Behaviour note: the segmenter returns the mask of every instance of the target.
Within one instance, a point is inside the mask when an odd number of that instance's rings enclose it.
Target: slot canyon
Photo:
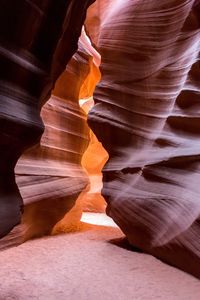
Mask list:
[[[0,300],[15,299],[68,300],[144,300],[158,299],[171,300],[200,300],[200,93],[200,0],[72,0],[0,0],[0,187]]]

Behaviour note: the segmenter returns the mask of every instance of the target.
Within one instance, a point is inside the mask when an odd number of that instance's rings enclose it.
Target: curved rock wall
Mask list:
[[[200,177],[199,111],[200,77],[199,59],[200,39],[200,0],[165,0],[161,1],[149,0],[97,0],[88,13],[86,24],[87,30],[102,57],[101,71],[102,79],[95,92],[95,106],[90,113],[89,124],[109,154],[109,159],[103,170],[103,195],[108,203],[107,212],[121,228],[132,245],[136,246],[200,278],[200,245],[199,241],[200,223],[199,181]],[[0,247],[12,244],[16,237],[28,238],[57,231],[55,224],[72,208],[80,194],[88,184],[88,177],[81,167],[81,160],[88,143],[89,130],[87,126],[84,112],[80,108],[78,102],[79,98],[91,97],[97,78],[88,76],[94,64],[93,50],[80,40],[79,49],[65,71],[65,67],[76,50],[87,8],[94,0],[48,1],[6,1],[0,1],[0,65],[1,69],[0,86],[1,103],[0,112],[0,237],[4,236],[20,221],[23,202],[15,181],[14,168],[20,156],[25,153],[16,166],[17,182],[26,205],[22,229],[16,228],[7,239],[2,239]],[[44,127],[40,114],[41,108],[49,98],[58,76],[59,77],[50,100],[42,109],[42,115],[45,125],[45,131],[39,144]],[[79,206],[71,210],[73,218],[80,220],[81,210]],[[67,214],[67,223],[72,221]]]
[[[34,0],[30,1],[19,0],[15,2],[9,0],[0,2],[0,65],[1,69],[0,82],[1,108],[0,106],[0,159],[0,237],[6,235],[14,226],[20,222],[21,216],[21,211],[23,204],[22,199],[15,181],[14,170],[17,161],[23,152],[39,141],[44,129],[43,123],[40,117],[40,110],[43,104],[49,99],[51,92],[56,80],[65,68],[66,65],[77,49],[77,43],[85,17],[87,8],[94,0],[86,0],[54,1],[47,0],[43,1]]]
[[[106,162],[108,158],[108,154],[97,139],[91,129],[90,131],[90,139],[88,147],[83,155],[81,163],[83,167],[87,172],[90,182],[90,187],[87,191],[82,198],[82,205],[83,211],[98,212],[105,212],[106,203],[104,199],[101,194],[102,184],[102,175],[101,171]],[[101,77],[100,73],[99,68],[101,61],[100,55],[94,48],[91,44],[91,42],[83,30],[80,40],[83,44],[89,55],[89,52],[92,59],[90,62],[90,71],[83,84],[79,94],[80,102],[79,100],[80,105],[87,115],[89,111],[94,105],[93,96],[94,90]]]
[[[97,0],[88,8],[87,12],[87,16],[85,22],[85,24],[86,30],[91,39],[92,43],[97,47],[98,47],[98,43],[99,37],[104,21],[109,13],[109,11],[112,11],[114,6],[116,2],[113,0]]]
[[[82,165],[86,170],[88,174],[90,182],[90,188],[87,193],[83,196],[82,203],[83,211],[92,212],[96,212],[101,213],[105,212],[106,204],[105,200],[101,194],[102,184],[102,169],[108,159],[108,154],[103,147],[96,137],[94,133],[90,129],[90,141],[88,147],[83,156],[82,161]],[[94,106],[94,102],[92,97],[82,101],[81,106],[88,115],[89,110]]]
[[[96,104],[89,114],[89,124],[109,154],[109,159],[103,170],[103,195],[108,203],[107,212],[121,228],[132,244],[200,278],[200,243],[198,238],[200,230],[200,203],[199,199],[200,189],[200,162],[200,116],[199,112],[200,98],[200,70],[199,66],[200,34],[199,1],[190,0],[165,0],[161,1],[147,0],[132,0],[124,1],[118,0],[112,2],[111,8],[101,24],[99,37],[97,46],[102,58],[101,70],[102,78],[95,92],[94,99]]]
[[[17,180],[25,205],[25,209],[23,219],[23,223],[28,227],[25,236],[27,238],[50,233],[57,222],[70,210],[63,220],[54,228],[53,232],[68,231],[74,228],[80,219],[82,211],[84,199],[87,193],[84,193],[84,189],[89,185],[89,179],[81,165],[82,157],[85,152],[89,142],[89,130],[86,120],[86,115],[79,105],[79,101],[80,97],[91,97],[96,83],[99,79],[99,71],[94,66],[94,58],[92,52],[93,48],[83,30],[79,43],[78,50],[71,60],[62,74],[57,81],[51,98],[44,106],[41,113],[45,126],[45,131],[42,137],[40,144],[31,149],[24,154],[19,161],[15,170],[17,175]],[[76,206],[71,210],[77,201]],[[82,195],[77,199],[80,193]]]

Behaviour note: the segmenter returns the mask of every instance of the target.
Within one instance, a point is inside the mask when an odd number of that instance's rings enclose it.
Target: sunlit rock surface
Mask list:
[[[97,47],[98,47],[98,42],[103,23],[109,13],[109,11],[112,11],[114,6],[116,2],[113,0],[97,0],[88,8],[87,12],[87,16],[85,22],[86,30],[91,39],[93,44]]]
[[[0,214],[0,237],[6,235],[14,226],[20,222],[21,217],[22,199],[15,181],[14,168],[18,159],[24,151],[39,142],[41,136],[44,130],[44,126],[40,116],[40,111],[43,104],[49,99],[56,80],[63,71],[70,59],[77,49],[77,43],[86,14],[86,9],[94,0],[46,1],[18,1],[14,2],[10,0],[6,1],[0,1],[0,66],[1,70],[0,81],[0,93],[1,97],[0,118]],[[47,111],[54,110],[54,118],[57,118],[61,110],[66,108],[60,105],[59,99],[53,98],[46,108]],[[43,174],[41,170],[41,175],[47,176],[39,181],[42,188],[49,174]],[[33,182],[38,180],[34,176],[33,167],[29,174]],[[51,137],[51,143],[55,138],[55,129]],[[32,196],[36,193],[37,188],[34,182],[34,188]],[[58,103],[58,113],[54,108],[56,103]],[[45,147],[45,138],[43,138],[43,150]],[[21,177],[22,185],[27,185]],[[71,104],[71,110],[77,109]],[[55,174],[56,181],[60,174]],[[59,124],[60,128],[63,128],[63,124]],[[45,136],[47,133],[49,127],[47,126]],[[32,194],[26,190],[26,194]],[[53,155],[57,155],[56,150]],[[72,160],[75,158],[72,154]],[[42,154],[38,157],[42,158]],[[28,175],[25,171],[24,175]]]
[[[89,142],[89,130],[86,120],[86,115],[79,105],[80,92],[90,71],[92,62],[92,56],[88,54],[84,46],[84,41],[87,37],[82,37],[78,50],[69,63],[66,69],[57,81],[52,97],[42,109],[42,116],[45,126],[45,131],[42,137],[40,145],[28,151],[20,160],[16,169],[17,181],[26,206],[23,218],[23,222],[31,226],[30,230],[31,234],[38,234],[50,233],[53,225],[61,219],[74,205],[80,193],[86,188],[89,183],[88,177],[81,165],[82,155],[85,152]],[[80,220],[82,210],[80,198],[75,209],[77,213],[71,212],[72,220],[67,215],[62,224],[62,230],[66,231],[68,226],[71,227]]]
[[[200,190],[200,112],[200,70],[199,66],[200,32],[200,26],[199,1],[173,0],[156,1],[152,0],[126,1],[114,0],[109,11],[100,23],[100,33],[97,39],[97,47],[102,57],[102,62],[101,66],[102,78],[95,92],[94,99],[96,104],[89,114],[89,123],[94,132],[109,154],[109,159],[103,170],[103,194],[108,204],[107,212],[120,227],[127,236],[131,244],[140,248],[200,278],[200,202],[199,198]]]
[[[102,169],[108,159],[108,154],[105,150],[92,131],[90,129],[90,141],[88,147],[83,156],[82,161],[82,165],[87,171],[90,181],[90,188],[82,200],[83,210],[93,212],[105,212],[106,204],[105,200],[101,194],[102,184]],[[93,98],[89,98],[82,101],[81,106],[87,114],[94,104]]]

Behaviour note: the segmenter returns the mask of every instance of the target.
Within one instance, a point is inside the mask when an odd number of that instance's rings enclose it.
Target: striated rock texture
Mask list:
[[[106,207],[106,203],[104,199],[101,194],[102,184],[102,169],[108,159],[108,154],[102,146],[102,145],[98,140],[91,129],[90,131],[90,140],[89,145],[83,156],[82,161],[82,165],[86,170],[88,174],[90,182],[90,188],[87,193],[83,196],[82,203],[83,211],[92,212],[105,212]],[[87,114],[94,104],[93,97],[87,99],[82,102],[81,106]]]
[[[58,1],[44,0],[40,1],[36,0],[28,1],[22,0],[14,2],[10,0],[0,0],[0,66],[1,70],[0,81],[0,93],[1,97],[0,116],[0,232],[0,237],[6,235],[14,226],[20,222],[21,216],[22,199],[15,181],[14,168],[18,159],[25,150],[38,142],[44,130],[44,126],[40,116],[40,110],[43,104],[47,101],[51,94],[52,89],[56,80],[63,70],[77,48],[77,43],[85,17],[87,8],[94,0],[80,0]],[[47,109],[48,111],[56,100],[59,104],[59,99],[53,99]]]
[[[91,39],[92,43],[96,45],[94,46],[97,47],[98,45],[99,36],[105,19],[107,18],[107,14],[109,14],[109,11],[112,11],[114,6],[115,6],[116,1],[112,0],[97,0],[88,8],[87,12],[87,16],[85,22],[85,24],[86,30]]]
[[[102,57],[102,63],[101,67],[102,79],[95,92],[94,99],[96,104],[89,114],[89,124],[109,154],[109,159],[103,171],[103,189],[102,193],[108,203],[107,212],[121,228],[126,235],[131,244],[140,248],[147,252],[200,278],[200,196],[200,69],[199,61],[200,39],[200,10],[199,1],[189,0],[165,0],[161,1],[149,0],[131,0],[125,1],[117,0],[112,2],[112,7],[100,26],[100,33],[97,46]]]
[[[83,211],[101,212],[105,212],[106,203],[104,199],[101,194],[102,184],[102,174],[101,172],[104,165],[108,158],[108,154],[97,139],[91,129],[90,132],[90,141],[87,149],[83,155],[81,163],[83,167],[87,172],[90,182],[90,186],[87,192],[83,195],[82,199],[82,207]],[[94,90],[96,86],[100,79],[101,75],[99,69],[101,59],[99,54],[94,48],[91,44],[91,42],[83,30],[80,40],[84,47],[90,57],[90,63],[89,61],[90,71],[81,88],[79,96],[80,100],[79,102],[82,108],[85,112],[87,114],[94,104],[93,97]]]
[[[95,85],[91,82],[95,81],[93,76],[88,76],[92,73],[93,65],[93,57],[88,48],[88,39],[83,30],[78,46],[78,50],[72,58],[64,71],[57,81],[51,98],[43,107],[41,115],[45,125],[45,131],[42,137],[40,144],[27,151],[20,159],[15,170],[17,177],[17,181],[25,204],[23,222],[27,226],[27,231],[25,235],[25,239],[35,236],[47,234],[51,233],[54,226],[70,209],[71,211],[59,224],[52,232],[65,231],[73,229],[80,219],[82,212],[82,199],[85,194],[84,190],[89,184],[89,180],[81,165],[82,157],[89,143],[89,129],[86,120],[86,115],[79,105],[79,98],[84,95],[87,96],[92,94]],[[77,200],[76,206],[71,210],[76,201]],[[81,192],[79,199],[77,199]]]

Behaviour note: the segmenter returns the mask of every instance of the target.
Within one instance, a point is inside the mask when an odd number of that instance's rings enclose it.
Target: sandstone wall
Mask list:
[[[97,137],[109,154],[109,159],[103,170],[103,188],[102,193],[108,203],[107,212],[121,228],[128,238],[131,244],[159,257],[169,263],[200,277],[200,254],[199,231],[200,203],[199,198],[200,188],[199,184],[200,131],[199,96],[200,86],[199,82],[200,74],[199,62],[200,36],[199,1],[178,0],[162,1],[147,0],[137,1],[133,0],[123,1],[112,1],[110,9],[99,26],[100,32],[97,43],[98,50],[102,57],[101,70],[102,78],[95,91],[94,97],[95,105],[89,115],[89,123]]]

